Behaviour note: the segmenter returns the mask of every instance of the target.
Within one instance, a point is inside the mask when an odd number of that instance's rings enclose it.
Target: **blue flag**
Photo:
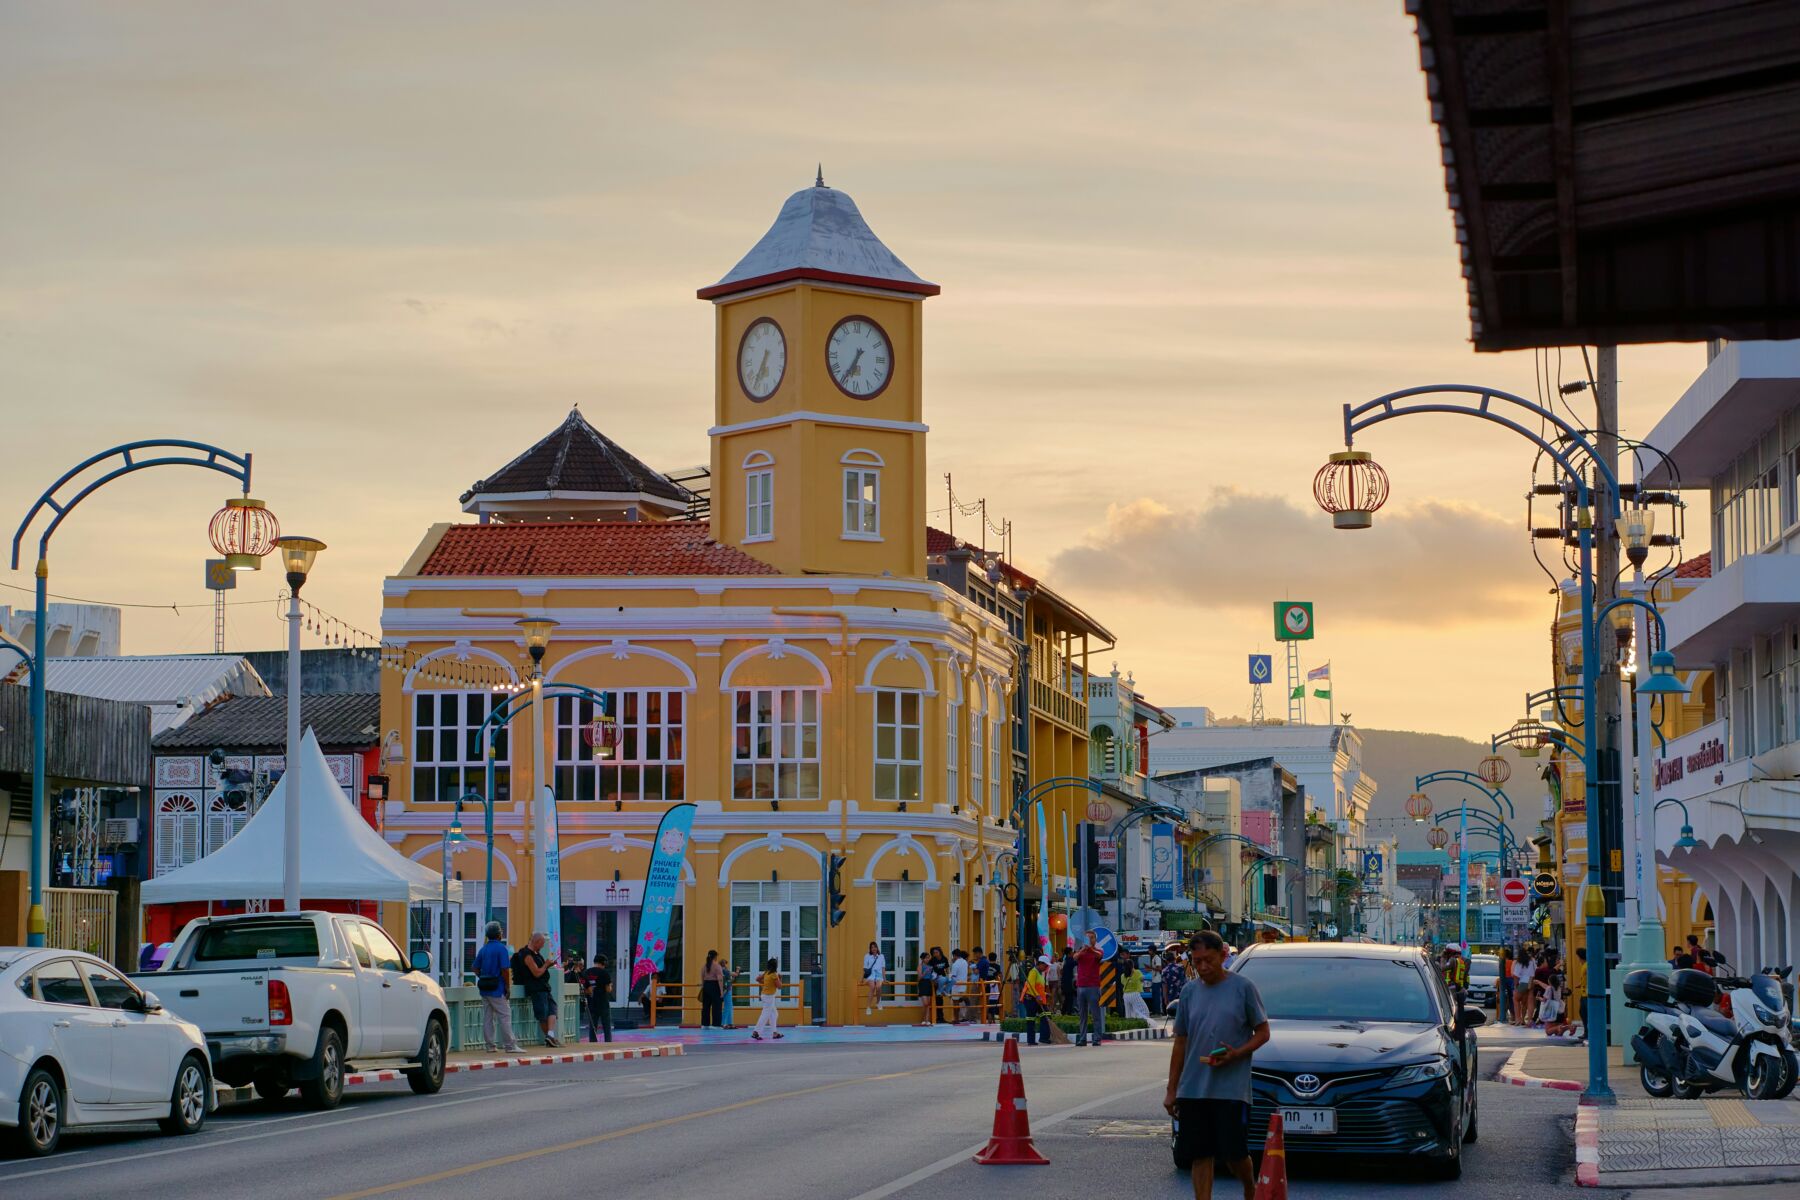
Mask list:
[[[651,975],[661,973],[664,968],[668,937],[676,895],[679,888],[696,805],[690,803],[674,805],[663,814],[654,840],[641,908],[638,939],[633,954],[631,993],[637,995]]]
[[[1038,831],[1041,895],[1035,923],[1040,955],[1049,953],[1050,943],[1044,925],[1043,913],[1049,902],[1050,896],[1049,881],[1051,877],[1050,870],[1047,824],[1044,802],[1040,799],[1035,804]]]

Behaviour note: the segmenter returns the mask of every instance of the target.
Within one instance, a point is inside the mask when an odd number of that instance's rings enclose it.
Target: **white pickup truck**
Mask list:
[[[325,1109],[340,1103],[348,1064],[376,1061],[386,1067],[401,1066],[415,1093],[436,1093],[442,1086],[449,1039],[446,1001],[423,952],[408,959],[379,925],[354,915],[306,910],[298,913],[231,915],[194,920],[181,934],[158,971],[132,977],[155,990],[169,1011],[199,1027],[207,1040],[216,1079],[236,1087],[252,1083],[260,1097],[277,1100],[297,1085],[306,1101]]]

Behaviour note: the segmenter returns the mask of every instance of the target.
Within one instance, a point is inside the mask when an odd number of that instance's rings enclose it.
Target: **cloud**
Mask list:
[[[1126,588],[1136,594],[1200,610],[1266,610],[1278,599],[1312,599],[1329,608],[1336,622],[1442,626],[1544,615],[1547,580],[1532,581],[1526,537],[1518,526],[1480,508],[1435,502],[1379,514],[1371,531],[1336,531],[1322,514],[1274,495],[1219,487],[1203,507],[1176,509],[1148,497],[1109,506],[1104,523],[1055,557],[1050,577],[1059,589],[1088,592]]]

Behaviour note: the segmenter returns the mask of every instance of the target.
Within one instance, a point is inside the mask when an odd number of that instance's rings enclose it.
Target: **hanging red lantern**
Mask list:
[[[1347,449],[1330,455],[1327,464],[1316,474],[1313,487],[1315,500],[1323,510],[1332,515],[1335,529],[1360,529],[1371,527],[1373,513],[1382,507],[1389,495],[1389,482],[1385,472],[1366,451]]]
[[[1049,926],[1052,931],[1059,932],[1063,932],[1067,930],[1068,924],[1068,918],[1066,914],[1060,913],[1052,913],[1049,918]]]
[[[1443,849],[1449,842],[1450,836],[1447,830],[1441,827],[1434,827],[1427,834],[1427,842],[1434,849]]]
[[[1431,814],[1433,810],[1429,797],[1424,792],[1413,792],[1406,803],[1405,808],[1408,815],[1417,823],[1423,823]]]
[[[1478,777],[1491,786],[1497,787],[1505,783],[1510,777],[1510,765],[1502,755],[1490,754],[1482,759],[1477,770]]]
[[[261,559],[273,551],[280,533],[278,521],[262,501],[246,497],[233,497],[214,515],[209,525],[209,535],[212,546],[225,559],[228,569],[235,571],[260,570]]]

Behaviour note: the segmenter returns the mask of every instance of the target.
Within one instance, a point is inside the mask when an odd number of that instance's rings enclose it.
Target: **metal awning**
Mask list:
[[[1688,0],[1406,0],[1414,17],[1433,121],[1438,128],[1450,207],[1468,289],[1472,335],[1477,350],[1497,351],[1535,346],[1800,337],[1800,26],[1792,0],[1698,3]]]

